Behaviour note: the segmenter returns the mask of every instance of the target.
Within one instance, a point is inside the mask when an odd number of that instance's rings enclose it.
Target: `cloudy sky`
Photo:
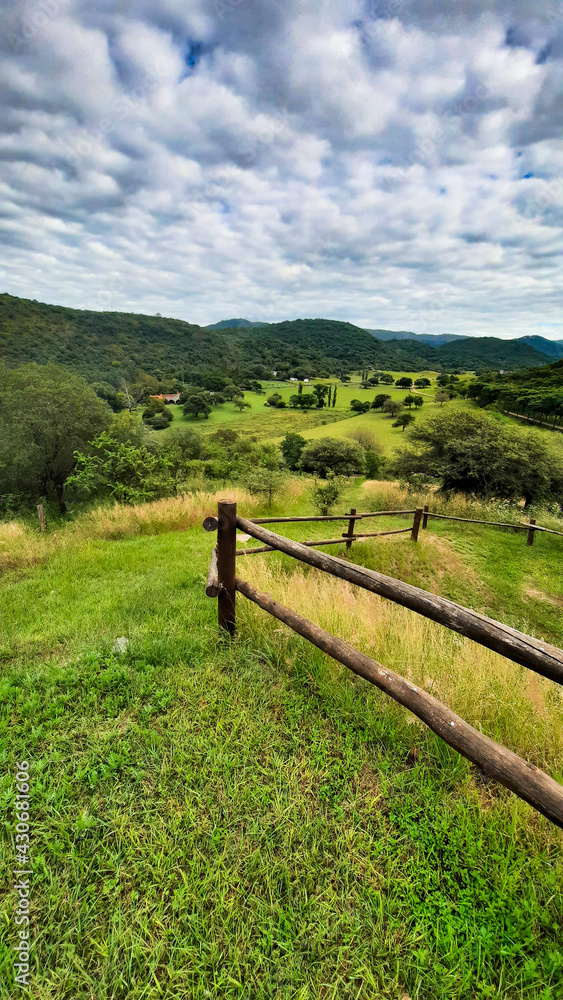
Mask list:
[[[559,0],[106,0],[3,0],[1,8],[0,119],[0,291],[83,308],[157,312],[203,324],[234,316],[269,321],[306,316],[339,317],[364,326],[509,337],[533,333],[563,339],[561,262],[563,215],[563,3]]]

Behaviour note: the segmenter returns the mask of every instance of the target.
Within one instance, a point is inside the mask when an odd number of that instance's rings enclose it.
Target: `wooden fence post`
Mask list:
[[[352,537],[354,534],[355,519],[354,515],[356,514],[356,508],[351,508],[350,512],[351,516],[349,521],[347,534]],[[350,541],[346,541],[346,548],[350,549],[352,544],[352,540],[348,540]]]
[[[219,591],[218,598],[218,626],[233,636],[235,631],[235,588],[236,566],[236,503],[221,500],[218,504],[217,555],[217,571]]]
[[[415,510],[415,512],[413,520],[413,524],[411,534],[411,540],[417,543],[418,535],[423,511],[420,507]]]
[[[46,525],[44,513],[44,509],[42,504],[38,504],[37,507],[39,526],[40,531],[43,532],[46,530]]]
[[[421,524],[422,529],[426,529],[427,528],[428,516],[428,512],[429,508],[427,503],[423,508],[423,513],[422,526]]]
[[[529,546],[533,545],[535,532],[532,527],[528,532],[527,539],[527,545]],[[530,518],[529,521],[530,525],[536,525],[536,518]]]

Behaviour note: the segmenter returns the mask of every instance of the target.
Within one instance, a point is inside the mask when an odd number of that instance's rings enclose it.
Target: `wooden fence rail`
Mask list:
[[[475,729],[428,693],[359,651],[343,640],[318,627],[296,612],[278,603],[269,595],[261,593],[248,583],[236,578],[236,590],[327,654],[384,692],[419,718],[445,742],[476,765],[485,773],[507,787],[558,826],[563,828],[563,787],[542,771]]]
[[[464,607],[448,599],[434,595],[422,589],[334,556],[318,552],[303,544],[279,535],[242,517],[236,516],[236,525],[242,531],[256,538],[271,548],[285,553],[326,572],[389,599],[447,627],[551,679],[563,684],[563,652],[549,645]]]
[[[293,541],[264,528],[254,521],[237,516],[235,503],[223,501],[218,504],[217,517],[207,517],[203,524],[207,531],[217,530],[217,546],[212,553],[206,589],[206,595],[218,598],[218,617],[220,629],[233,636],[235,629],[235,599],[237,591],[413,712],[448,744],[530,804],[558,826],[563,827],[563,787],[543,772],[476,730],[423,690],[276,601],[236,576],[236,555],[276,550],[408,608],[563,685],[563,651],[446,599],[336,557],[314,551],[311,546],[364,537],[350,534],[350,526],[340,539],[306,543]],[[263,549],[236,550],[236,528],[265,543]],[[414,539],[426,512],[417,508],[412,527],[399,531],[410,531]],[[353,510],[347,518],[358,518]]]

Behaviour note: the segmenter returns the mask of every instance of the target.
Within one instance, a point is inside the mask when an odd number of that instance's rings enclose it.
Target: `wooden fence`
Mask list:
[[[237,515],[236,504],[224,501],[218,504],[217,517],[207,517],[202,525],[208,531],[217,531],[217,544],[212,553],[206,589],[207,596],[217,598],[219,628],[230,636],[234,636],[236,621],[236,592],[241,594],[323,651],[383,691],[418,717],[445,742],[475,764],[486,774],[509,788],[554,823],[563,828],[563,787],[543,772],[473,728],[427,692],[275,600],[239,578],[236,571],[236,558],[254,552],[278,551],[410,609],[558,683],[563,685],[563,651],[454,602],[348,561],[313,550],[320,544],[346,543],[347,549],[355,539],[391,533],[378,532],[365,535],[354,533],[355,522],[364,518],[393,514],[414,514],[412,527],[398,530],[410,532],[414,542],[427,510],[359,513],[353,510],[348,514],[313,517],[247,519]],[[296,542],[263,527],[264,523],[340,520],[349,519],[348,530],[340,538],[318,542]],[[237,529],[264,543],[260,548],[236,550]],[[533,525],[511,526],[537,530]]]

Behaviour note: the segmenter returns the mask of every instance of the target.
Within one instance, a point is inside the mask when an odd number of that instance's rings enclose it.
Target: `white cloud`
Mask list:
[[[0,124],[0,236],[9,248],[0,261],[0,284],[11,293],[82,307],[160,312],[204,323],[234,315],[273,320],[302,315],[328,315],[375,327],[509,336],[539,331],[563,338],[559,320],[562,278],[556,265],[562,242],[563,198],[560,85],[563,74],[563,12],[558,3],[539,12],[531,1],[474,0],[461,6],[453,0],[371,0],[289,0],[273,4],[262,0],[133,0],[125,6],[115,0],[40,0],[24,10],[9,0],[0,13],[5,54],[0,75],[3,120]]]

